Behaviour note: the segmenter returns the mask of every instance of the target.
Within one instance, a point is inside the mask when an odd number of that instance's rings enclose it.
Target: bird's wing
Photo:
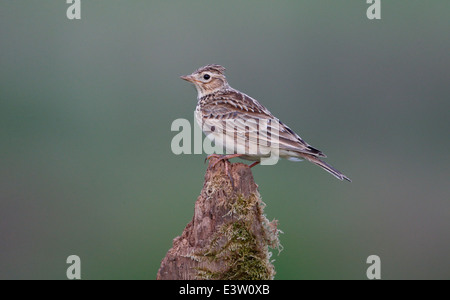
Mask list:
[[[279,150],[284,150],[291,151],[313,155],[319,157],[326,157],[321,151],[312,147],[303,140],[293,131],[270,113],[270,111],[254,99],[244,94],[234,90],[229,90],[218,95],[202,105],[202,111],[203,121],[208,124],[212,132],[216,135],[222,135],[235,140],[241,138],[241,141],[256,145],[269,145],[272,147],[278,147]]]

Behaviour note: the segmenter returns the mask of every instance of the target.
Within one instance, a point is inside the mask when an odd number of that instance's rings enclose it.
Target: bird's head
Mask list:
[[[182,80],[183,79],[194,84],[198,92],[198,98],[202,97],[204,96],[229,87],[228,83],[224,74],[225,68],[219,65],[207,65],[194,71],[191,75],[181,76]]]

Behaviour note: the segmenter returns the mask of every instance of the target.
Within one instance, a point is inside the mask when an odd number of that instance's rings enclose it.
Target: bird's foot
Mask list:
[[[229,159],[234,158],[241,156],[241,154],[221,155],[215,154],[211,154],[206,157],[205,162],[210,159],[213,158],[217,158],[217,159],[212,165],[212,167],[215,167],[217,163],[221,162],[219,161],[224,161],[225,169],[225,171],[230,180],[233,189],[235,188],[234,183],[234,181],[229,169]]]
[[[213,163],[212,167],[216,167],[214,166],[221,161],[228,160],[232,158],[234,158],[242,156],[241,154],[233,154],[227,155],[211,154],[206,157],[205,162],[206,164],[206,161],[214,157],[215,158],[219,159]]]

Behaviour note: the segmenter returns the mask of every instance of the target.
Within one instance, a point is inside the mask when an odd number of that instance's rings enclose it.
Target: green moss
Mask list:
[[[221,271],[213,271],[206,267],[198,268],[198,279],[243,280],[274,279],[275,271],[270,259],[269,246],[279,248],[278,234],[278,230],[273,231],[271,224],[263,214],[263,209],[264,205],[261,201],[258,195],[253,195],[248,199],[238,196],[227,204],[229,209],[228,216],[231,216],[231,220],[220,227],[204,252],[194,255],[201,260],[212,263],[221,261]],[[254,225],[255,220],[259,220],[261,224],[259,227]],[[258,232],[258,239],[254,231]]]

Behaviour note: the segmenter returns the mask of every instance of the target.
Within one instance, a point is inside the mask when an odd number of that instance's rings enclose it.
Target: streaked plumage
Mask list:
[[[279,156],[291,160],[300,160],[305,159],[321,167],[339,179],[351,180],[331,166],[319,159],[326,156],[319,150],[309,145],[287,126],[269,112],[270,111],[254,99],[247,95],[230,87],[224,74],[225,68],[219,65],[207,65],[196,70],[192,74],[181,78],[194,84],[198,93],[198,102],[195,113],[197,122],[207,135],[211,135],[217,140],[224,141],[228,138],[234,142],[231,147],[227,147],[229,143],[222,143],[228,153],[240,154],[241,158],[253,161],[260,161],[262,157],[266,157],[271,150],[278,149]],[[267,125],[270,131],[260,130]]]

